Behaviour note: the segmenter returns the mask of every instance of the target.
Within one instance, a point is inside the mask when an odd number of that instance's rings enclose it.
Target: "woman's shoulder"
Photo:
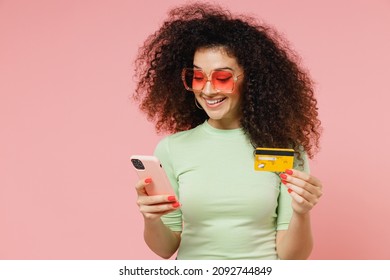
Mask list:
[[[160,156],[167,155],[180,154],[180,151],[186,150],[190,147],[193,147],[199,140],[200,135],[202,132],[201,125],[197,126],[197,127],[184,131],[179,132],[163,137],[158,143],[155,150],[155,154]]]
[[[178,132],[165,136],[161,141],[175,142],[178,143],[185,141],[186,142],[192,139],[202,133],[203,130],[202,127],[205,124],[201,124],[189,130],[187,130]]]

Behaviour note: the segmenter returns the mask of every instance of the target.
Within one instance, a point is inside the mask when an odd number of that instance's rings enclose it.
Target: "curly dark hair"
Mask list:
[[[144,44],[140,49],[135,63],[138,82],[134,97],[140,104],[140,109],[147,113],[148,120],[155,122],[157,131],[171,133],[191,129],[204,122],[208,117],[206,113],[195,106],[193,93],[186,92],[181,80],[181,72],[184,67],[193,67],[194,52],[199,49],[221,47],[230,55],[236,58],[238,63],[245,71],[241,91],[242,104],[241,125],[254,147],[289,147],[299,151],[303,148],[311,159],[319,147],[320,123],[318,119],[317,102],[314,96],[313,83],[307,71],[299,65],[300,58],[288,46],[288,42],[271,27],[265,24],[260,24],[254,17],[239,15],[235,16],[219,6],[204,3],[200,4],[189,4],[174,8],[169,13],[169,17],[158,31],[148,37]]]

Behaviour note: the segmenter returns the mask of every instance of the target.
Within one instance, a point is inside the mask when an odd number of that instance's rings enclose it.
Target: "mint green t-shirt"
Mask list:
[[[173,231],[182,231],[181,242],[178,252],[177,259],[277,259],[276,248],[276,230],[287,230],[292,214],[291,199],[286,187],[282,185],[278,174],[271,172],[254,171],[254,149],[249,140],[242,129],[223,130],[214,128],[206,122],[193,129],[168,136],[159,142],[154,153],[159,158],[182,205],[180,209],[162,217],[163,223]],[[307,159],[304,155],[304,171],[308,171]]]

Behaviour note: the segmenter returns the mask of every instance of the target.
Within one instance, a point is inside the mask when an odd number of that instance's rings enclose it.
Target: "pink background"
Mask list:
[[[151,153],[162,135],[156,135],[153,126],[128,98],[134,89],[132,62],[142,41],[161,24],[169,8],[185,1],[132,1],[0,0],[0,259],[158,259],[144,244],[142,235],[143,223],[135,203],[134,184],[137,178],[130,167],[129,156],[134,153]],[[251,13],[272,24],[288,38],[295,49],[301,54],[304,65],[309,68],[317,84],[316,88],[324,130],[321,151],[311,163],[313,174],[322,179],[325,193],[320,203],[312,212],[313,227],[316,243],[311,259],[390,259],[390,187],[389,183],[390,135],[389,115],[390,89],[390,0],[358,1],[286,1],[219,0],[234,12]]]

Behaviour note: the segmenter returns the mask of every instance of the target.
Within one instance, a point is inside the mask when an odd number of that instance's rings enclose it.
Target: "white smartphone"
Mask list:
[[[148,185],[147,185],[145,189],[148,195],[176,195],[163,168],[160,162],[157,157],[148,155],[133,155],[130,159],[135,170],[138,175],[139,179],[143,180],[147,178],[151,178],[152,182]]]

